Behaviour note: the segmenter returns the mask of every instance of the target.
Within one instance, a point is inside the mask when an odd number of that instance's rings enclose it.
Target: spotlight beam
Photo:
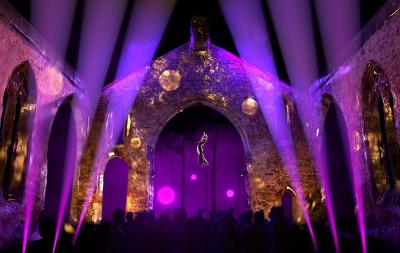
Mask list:
[[[127,75],[132,72],[140,69],[150,63],[155,53],[161,39],[162,35],[174,6],[175,6],[176,0],[137,0],[133,7],[126,39],[123,48],[117,72],[117,79]]]
[[[109,98],[106,112],[106,118],[99,139],[100,139],[96,154],[95,160],[90,179],[86,192],[86,196],[83,204],[78,222],[76,231],[74,235],[73,242],[75,244],[77,240],[86,214],[94,195],[97,181],[97,177],[103,168],[101,162],[106,155],[113,149],[118,139],[119,135],[123,130],[125,121],[134,102],[137,94],[142,84],[144,78],[147,72],[145,69],[127,76],[126,81],[122,80],[114,84],[111,84],[105,88],[103,96]],[[116,99],[110,99],[114,97]]]
[[[61,60],[64,59],[68,43],[69,35],[70,35],[76,2],[76,0],[33,0],[31,4],[31,14],[32,24],[56,51]]]
[[[237,49],[241,57],[253,65],[264,71],[277,75],[277,73],[270,42],[264,14],[262,10],[261,2],[254,0],[219,0],[224,16],[232,35]],[[238,17],[238,12],[241,15]]]
[[[86,83],[86,88],[89,99],[88,114],[90,118],[92,117],[100,95],[116,42],[125,9],[127,5],[127,0],[89,0],[85,3],[84,12],[84,16],[80,41],[78,62],[77,67],[77,71]]]
[[[307,124],[314,121],[308,117],[313,113],[313,106],[308,91],[311,84],[318,79],[318,72],[316,52],[315,48],[313,27],[311,15],[311,4],[310,0],[300,0],[296,1],[288,0],[269,0],[268,4],[271,10],[272,17],[287,69],[290,81],[297,92],[296,102],[300,118],[302,122],[303,129],[307,129]],[[309,144],[312,152],[321,185],[326,190],[326,203],[328,218],[330,222],[332,234],[335,246],[336,252],[340,252],[340,248],[337,233],[335,218],[332,203],[329,182],[326,171],[326,154],[317,149],[317,145]],[[313,140],[307,135],[309,143],[313,143]]]
[[[286,121],[284,110],[283,98],[280,90],[272,85],[266,85],[265,81],[258,79],[251,82],[265,120],[266,121],[274,142],[277,148],[286,170],[290,181],[295,191],[307,225],[315,251],[318,247],[311,221],[306,205],[305,197],[302,186],[295,155],[294,146],[291,133]]]
[[[360,15],[359,4],[359,0],[314,0],[317,10],[317,14],[324,50],[328,65],[331,71],[334,69],[335,65],[342,63],[347,57],[345,50],[349,47],[349,44],[360,28],[360,23],[359,19]]]
[[[271,0],[267,2],[271,10],[272,19],[277,33],[278,39],[282,52],[285,64],[288,71],[290,81],[293,87],[301,91],[307,91],[310,86],[318,77],[318,68],[315,48],[313,26],[311,16],[310,0]]]
[[[67,145],[66,155],[66,159],[64,163],[63,180],[61,197],[60,199],[58,212],[57,219],[55,235],[52,252],[54,253],[56,250],[58,241],[63,223],[64,221],[65,213],[68,207],[68,203],[71,196],[72,188],[76,165],[76,155],[77,143],[76,139],[69,138]],[[69,121],[69,132],[68,136],[75,136],[77,139],[76,128],[76,124],[74,124],[74,115],[72,109]]]

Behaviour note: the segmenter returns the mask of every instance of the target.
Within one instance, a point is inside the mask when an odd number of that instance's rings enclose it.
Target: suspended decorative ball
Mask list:
[[[250,116],[255,114],[258,110],[258,104],[256,100],[250,97],[247,97],[242,103],[242,110],[245,114],[250,115]]]
[[[180,85],[181,80],[181,76],[179,72],[180,71],[172,70],[166,70],[160,75],[159,80],[159,82],[162,88],[167,91],[172,91],[178,89]]]
[[[130,145],[135,149],[141,148],[140,147],[141,145],[141,141],[139,137],[133,137],[130,142]]]

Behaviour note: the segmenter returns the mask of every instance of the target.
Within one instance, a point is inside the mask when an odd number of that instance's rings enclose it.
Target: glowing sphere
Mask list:
[[[258,110],[258,104],[256,100],[252,98],[248,97],[242,103],[242,110],[245,114],[250,115],[250,116],[255,114]]]
[[[134,149],[136,149],[140,148],[141,144],[141,141],[139,137],[135,137],[131,139],[130,144]]]
[[[192,174],[190,178],[192,181],[196,181],[197,179],[197,175],[196,174]]]
[[[181,80],[181,76],[179,72],[180,71],[172,70],[166,70],[160,75],[159,80],[159,82],[162,88],[167,91],[172,91],[178,89],[180,85]]]
[[[175,197],[175,193],[172,188],[168,187],[162,187],[158,192],[157,197],[159,202],[164,205],[168,205],[172,203],[174,201]]]
[[[232,189],[228,189],[226,192],[226,196],[229,198],[230,198],[234,197],[234,193],[235,194],[233,190]]]

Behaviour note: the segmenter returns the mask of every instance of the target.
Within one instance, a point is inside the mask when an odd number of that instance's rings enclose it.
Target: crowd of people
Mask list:
[[[76,243],[72,243],[73,234],[63,232],[59,239],[56,252],[67,252],[126,253],[130,252],[141,253],[251,253],[321,252],[335,252],[327,226],[313,226],[319,243],[318,250],[314,248],[306,226],[292,223],[284,218],[284,211],[282,207],[273,207],[267,217],[262,210],[254,212],[248,211],[241,214],[238,219],[235,218],[233,209],[217,212],[211,211],[206,220],[203,210],[199,210],[196,216],[188,218],[184,209],[179,209],[163,213],[157,218],[152,210],[134,214],[130,213],[125,214],[123,210],[116,210],[113,214],[113,222],[103,222],[99,225],[87,225],[83,226]],[[40,232],[43,239],[29,243],[27,252],[53,252],[54,234],[54,223],[42,222],[40,226]],[[342,252],[360,252],[358,239],[349,239],[341,242]],[[13,249],[17,252],[21,251]]]
[[[188,218],[185,211],[181,209],[176,209],[171,213],[167,212],[162,213],[157,220],[152,211],[139,213],[135,217],[131,212],[125,216],[123,210],[118,210],[113,213],[113,222],[102,227],[102,231],[98,231],[96,240],[99,247],[97,252],[144,252],[148,253],[157,252],[191,253],[216,252],[258,252],[299,252],[312,252],[312,245],[305,232],[298,226],[285,222],[283,207],[273,207],[266,220],[263,210],[254,212],[248,211],[240,215],[239,219],[235,218],[233,209],[219,212],[210,211],[208,220],[204,217],[203,210],[199,210],[196,216]],[[91,235],[83,233],[80,241],[86,243]]]

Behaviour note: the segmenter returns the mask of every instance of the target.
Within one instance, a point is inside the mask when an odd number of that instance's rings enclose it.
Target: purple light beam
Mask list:
[[[262,10],[261,2],[254,0],[250,0],[246,1],[242,0],[219,0],[225,18],[227,22],[235,43],[235,45],[241,57],[253,65],[264,71],[277,75],[276,69],[270,42],[264,14]],[[238,17],[238,12],[241,15]]]
[[[124,43],[123,49],[117,72],[117,79],[127,75],[132,72],[141,68],[150,63],[154,55],[173,8],[177,0],[140,0],[135,2],[134,6],[132,8],[132,14],[129,26],[126,40]]]
[[[72,25],[76,3],[76,0],[33,0],[31,6],[31,19],[33,25],[55,50],[61,60],[63,60],[66,52],[69,37]]]

